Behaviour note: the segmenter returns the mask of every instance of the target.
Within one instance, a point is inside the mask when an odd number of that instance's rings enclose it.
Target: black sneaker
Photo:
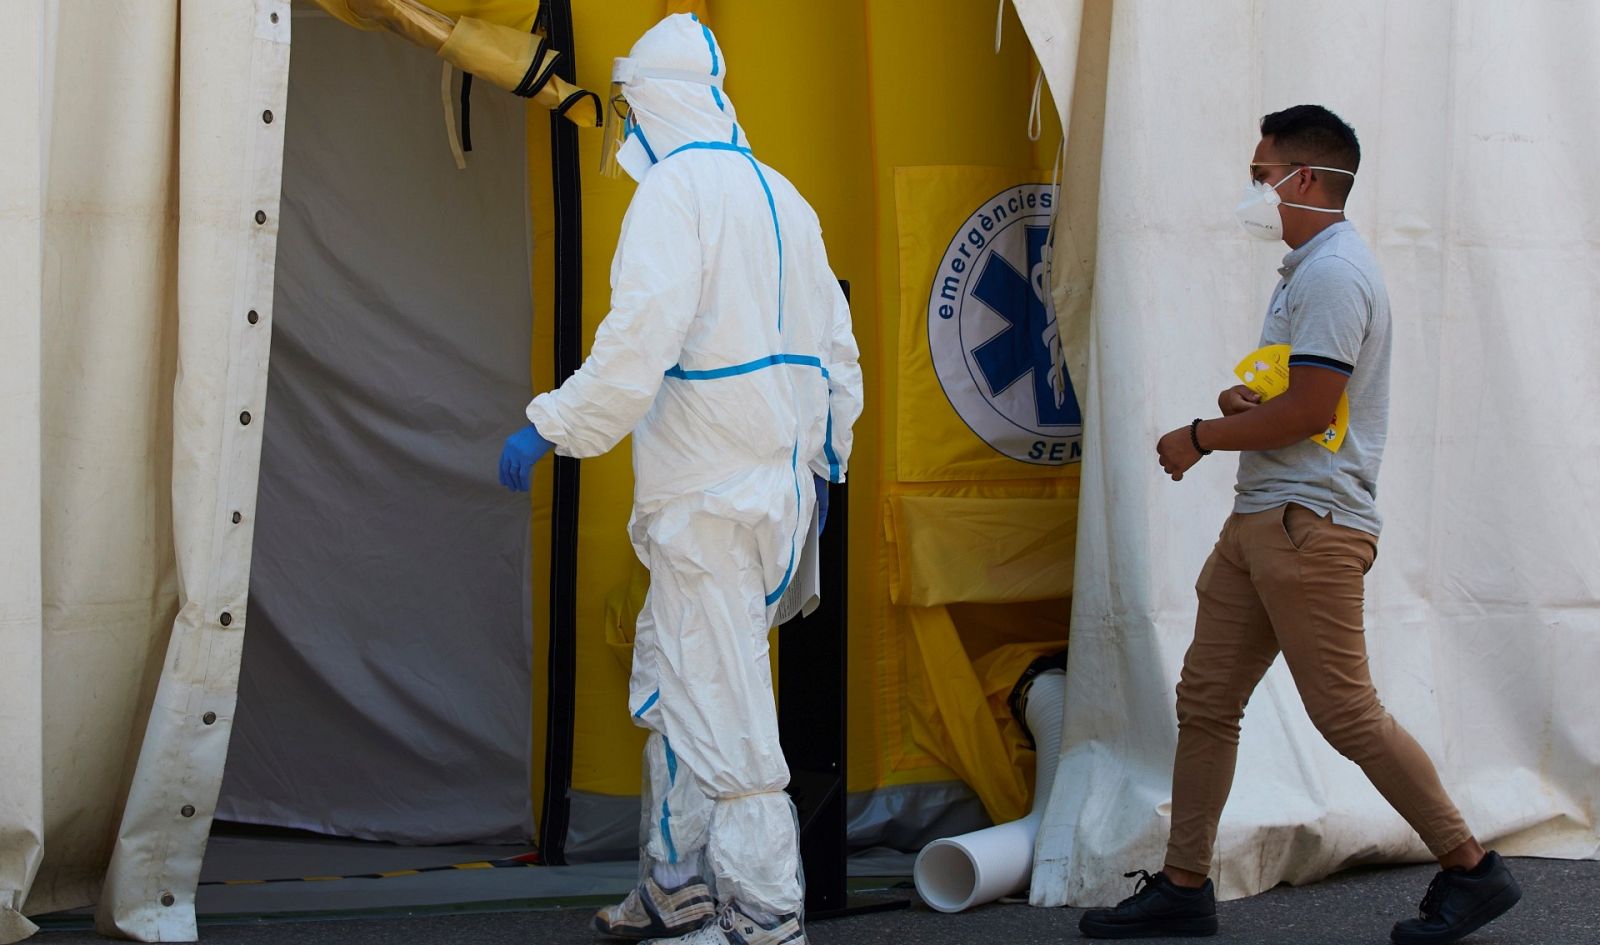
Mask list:
[[[1522,891],[1501,857],[1490,851],[1472,871],[1450,870],[1439,872],[1430,884],[1420,906],[1420,918],[1401,921],[1394,926],[1390,937],[1394,945],[1446,945],[1460,940],[1506,912],[1521,899]]]
[[[1140,877],[1134,895],[1124,900],[1116,908],[1089,910],[1080,920],[1080,931],[1088,938],[1121,939],[1160,937],[1194,937],[1215,935],[1218,930],[1214,887],[1209,879],[1198,889],[1186,889],[1173,884],[1164,873],[1149,874],[1146,870],[1126,874],[1127,878]]]

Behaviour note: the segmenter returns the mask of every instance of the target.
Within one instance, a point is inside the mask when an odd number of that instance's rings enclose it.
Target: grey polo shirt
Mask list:
[[[1391,338],[1390,309],[1385,285],[1375,258],[1351,223],[1341,220],[1284,257],[1280,280],[1269,303],[1260,344],[1290,344],[1290,367],[1310,365],[1346,374],[1351,418],[1346,439],[1336,453],[1308,439],[1278,450],[1244,452],[1240,456],[1234,511],[1244,514],[1265,511],[1292,502],[1306,506],[1340,524],[1378,535],[1382,522],[1376,506],[1377,479],[1387,434]]]

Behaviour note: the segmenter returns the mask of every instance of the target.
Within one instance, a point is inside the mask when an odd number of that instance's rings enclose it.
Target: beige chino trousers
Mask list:
[[[1336,523],[1293,503],[1267,512],[1231,515],[1196,584],[1199,604],[1193,642],[1187,652],[1177,692],[1179,739],[1174,768],[1172,822],[1166,865],[1204,875],[1209,873],[1219,819],[1233,782],[1241,720],[1249,697],[1277,655],[1282,652],[1312,722],[1335,749],[1359,765],[1383,797],[1407,820],[1437,857],[1467,842],[1473,836],[1442,786],[1435,768],[1418,743],[1392,719],[1378,698],[1369,671],[1363,623],[1364,577],[1376,558],[1377,537]]]

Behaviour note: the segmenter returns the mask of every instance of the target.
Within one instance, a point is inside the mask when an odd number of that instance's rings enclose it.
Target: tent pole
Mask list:
[[[850,899],[847,894],[848,826],[847,735],[848,671],[847,656],[849,515],[847,486],[830,486],[828,525],[820,540],[821,598],[817,608],[809,617],[798,617],[779,628],[778,699],[780,741],[792,776],[788,790],[797,808],[808,920],[908,907],[908,899]],[[849,283],[840,282],[848,301]]]
[[[577,459],[555,456],[552,510],[551,578],[549,588],[550,616],[545,784],[537,841],[545,863],[555,865],[565,864],[565,843],[569,826],[575,716],[577,557],[580,467]],[[557,113],[551,113],[552,178],[555,212],[555,318],[554,374],[557,385],[573,374],[582,363],[583,308],[582,303],[582,214],[577,126]],[[559,55],[556,74],[570,82],[576,82],[571,0],[550,0],[543,7],[550,20],[547,34]]]

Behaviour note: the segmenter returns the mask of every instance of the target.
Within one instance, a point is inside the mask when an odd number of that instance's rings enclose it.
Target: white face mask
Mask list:
[[[656,161],[644,137],[643,129],[634,124],[628,131],[626,139],[615,154],[615,160],[618,166],[636,182],[640,182]]]
[[[1268,241],[1280,241],[1283,237],[1282,219],[1278,207],[1283,206],[1323,213],[1343,213],[1343,208],[1325,208],[1284,202],[1276,190],[1296,175],[1296,171],[1286,176],[1276,184],[1270,185],[1263,181],[1252,181],[1245,185],[1243,197],[1235,208],[1235,216],[1240,226],[1251,236]],[[1344,169],[1305,165],[1314,170],[1344,174],[1354,177],[1354,173]]]

